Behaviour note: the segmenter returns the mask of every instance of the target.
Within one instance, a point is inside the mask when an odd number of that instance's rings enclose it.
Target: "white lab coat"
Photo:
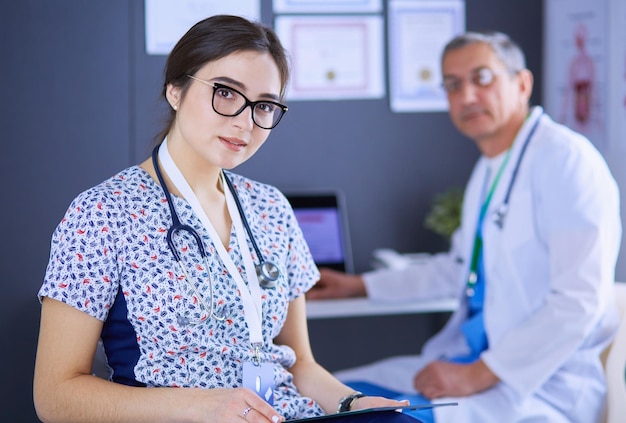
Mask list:
[[[605,389],[599,354],[609,342],[617,324],[611,293],[621,236],[618,188],[604,160],[588,140],[551,120],[540,107],[535,107],[514,142],[508,164],[492,197],[483,228],[486,287],[484,321],[490,347],[480,356],[502,382],[481,394],[463,398],[445,398],[441,401],[457,400],[460,406],[435,409],[436,423],[561,421],[588,423],[597,420],[603,409]],[[372,299],[393,300],[460,295],[461,305],[444,328],[425,345],[421,356],[394,358],[352,371],[336,373],[343,380],[368,380],[402,392],[413,392],[412,379],[421,366],[436,358],[457,356],[469,352],[459,327],[466,315],[464,291],[486,170],[486,158],[480,158],[466,187],[461,227],[454,237],[450,253],[436,255],[427,263],[413,265],[403,271],[382,270],[365,275],[368,294]],[[536,119],[541,120],[522,160],[511,194],[503,229],[499,229],[490,217],[502,203],[524,140]]]

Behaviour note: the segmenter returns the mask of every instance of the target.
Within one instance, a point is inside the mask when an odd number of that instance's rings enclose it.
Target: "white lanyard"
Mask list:
[[[165,139],[159,148],[159,158],[164,169],[170,178],[173,184],[188,202],[209,233],[220,259],[236,282],[244,308],[244,316],[250,332],[250,340],[252,344],[256,348],[263,344],[262,327],[262,307],[261,292],[251,254],[245,238],[243,225],[235,204],[233,196],[221,176],[229,213],[233,223],[244,264],[245,271],[250,284],[246,285],[238,269],[223,245],[217,233],[200,204],[195,194],[171,157],[167,148],[167,139]],[[256,353],[258,360],[258,349]]]

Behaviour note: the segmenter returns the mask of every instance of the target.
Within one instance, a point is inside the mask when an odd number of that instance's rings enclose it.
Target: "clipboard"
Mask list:
[[[297,419],[288,420],[284,423],[305,423],[319,421],[329,421],[353,415],[364,414],[385,413],[407,411],[413,411],[443,406],[455,406],[459,404],[455,402],[450,402],[448,403],[420,404],[397,407],[381,407],[350,411],[320,416]]]

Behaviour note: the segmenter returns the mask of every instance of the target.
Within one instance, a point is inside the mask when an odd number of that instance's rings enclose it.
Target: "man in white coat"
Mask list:
[[[435,422],[446,422],[595,422],[601,416],[605,397],[605,384],[599,355],[613,337],[617,322],[612,296],[614,271],[621,239],[621,229],[618,188],[603,158],[586,138],[551,120],[541,108],[528,106],[534,79],[518,46],[502,33],[466,33],[449,42],[442,55],[443,84],[448,96],[450,118],[461,133],[474,140],[481,153],[465,190],[461,226],[453,237],[451,250],[402,270],[381,270],[354,276],[325,269],[316,287],[308,295],[308,299],[367,295],[374,299],[395,300],[458,296],[462,302],[445,327],[424,346],[421,356],[395,357],[367,366],[336,373],[341,380],[366,382],[404,394],[419,393],[430,400],[457,401],[459,406],[434,408]]]

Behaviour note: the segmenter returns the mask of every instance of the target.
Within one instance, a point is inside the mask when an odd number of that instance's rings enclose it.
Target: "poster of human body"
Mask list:
[[[554,119],[587,136],[601,152],[605,152],[608,146],[608,87],[607,80],[609,61],[609,27],[608,22],[609,0],[551,0],[546,3],[546,22],[551,22],[545,29],[544,105],[547,111]]]

